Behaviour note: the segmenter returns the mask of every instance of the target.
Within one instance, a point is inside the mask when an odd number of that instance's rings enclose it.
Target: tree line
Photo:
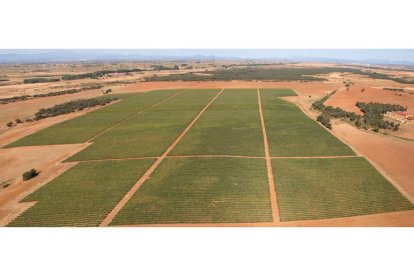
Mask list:
[[[124,73],[141,72],[145,70],[138,68],[134,68],[132,69],[127,69],[107,70],[102,70],[94,72],[79,74],[67,74],[62,76],[62,80],[71,80],[84,79],[88,78],[97,79],[102,77],[108,74],[115,73]]]

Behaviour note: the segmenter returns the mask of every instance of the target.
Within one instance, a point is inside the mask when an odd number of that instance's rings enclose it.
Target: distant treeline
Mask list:
[[[24,79],[23,83],[26,84],[39,83],[56,82],[60,81],[60,79],[58,78],[46,78],[40,77],[38,78],[34,78]]]
[[[312,104],[312,108],[323,113],[316,119],[328,128],[331,129],[330,118],[346,118],[355,124],[359,128],[367,129],[372,128],[376,133],[381,129],[386,129],[396,131],[400,128],[398,124],[384,120],[384,113],[392,111],[405,111],[406,108],[397,104],[385,104],[369,102],[371,103],[356,102],[356,106],[365,114],[361,116],[355,113],[346,111],[338,107],[335,108],[331,106],[325,106],[324,102],[336,92],[336,90]]]
[[[72,94],[87,90],[95,89],[99,89],[102,88],[102,85],[90,85],[92,86],[87,86],[80,88],[71,89],[46,93],[40,94],[31,95],[15,96],[13,97],[0,99],[0,104],[6,104],[19,101],[23,101],[35,98],[40,98],[53,96],[57,96],[67,94]]]
[[[86,99],[76,100],[56,105],[50,108],[44,109],[40,109],[35,115],[34,120],[39,120],[50,117],[54,117],[59,115],[66,114],[74,112],[84,110],[82,109],[93,107],[98,105],[103,106],[113,101],[118,99],[116,98],[110,98],[100,97],[98,98]]]
[[[153,68],[154,71],[170,70],[179,70],[179,67],[180,66],[176,65],[173,67],[169,67],[162,65],[152,65],[151,68]]]
[[[146,78],[147,81],[219,81],[242,80],[250,81],[251,80],[267,80],[290,81],[296,80],[303,81],[321,81],[325,80],[324,78],[309,76],[310,75],[323,74],[331,72],[333,69],[323,68],[268,68],[250,67],[240,68],[223,69],[212,71],[206,71],[201,73],[190,73],[176,74],[161,76],[154,76]]]
[[[398,77],[394,77],[384,74],[381,73],[364,71],[360,70],[362,72],[358,74],[360,74],[365,75],[371,78],[376,79],[381,79],[394,81],[398,83],[407,84],[414,84],[414,80],[409,80],[404,78]]]
[[[102,77],[108,74],[115,73],[125,73],[140,72],[144,71],[143,69],[135,68],[131,69],[127,69],[107,70],[103,70],[94,72],[79,74],[67,74],[62,76],[62,80],[69,80],[84,79],[88,78],[97,79]]]
[[[404,92],[404,89],[402,88],[383,88],[383,90],[393,91],[394,92]]]
[[[376,79],[383,79],[396,81],[396,82],[409,84],[414,82],[406,79],[393,77],[375,72],[364,71],[360,69],[335,67],[309,68],[273,68],[253,66],[246,66],[248,67],[240,68],[232,67],[227,69],[223,69],[211,71],[206,71],[202,74],[193,72],[189,73],[176,74],[160,76],[154,76],[146,78],[146,81],[219,81],[242,80],[250,81],[255,80],[292,81],[323,81],[327,79],[313,75],[326,74],[335,72],[344,73],[351,73],[363,75]],[[228,67],[232,65],[226,65],[223,67]]]

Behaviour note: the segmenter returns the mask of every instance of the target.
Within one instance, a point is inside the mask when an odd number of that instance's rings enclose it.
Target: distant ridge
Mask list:
[[[414,66],[414,49],[396,49],[382,50],[378,49],[366,50],[351,49],[347,50],[337,50],[329,49],[321,50],[315,49],[307,50],[303,49],[285,50],[278,49],[274,50],[268,49],[113,49],[29,49],[25,50],[21,49],[4,49],[0,51],[0,63],[36,63],[82,61],[146,61],[177,60],[261,60],[283,62],[318,62],[367,64],[386,65],[395,65]]]

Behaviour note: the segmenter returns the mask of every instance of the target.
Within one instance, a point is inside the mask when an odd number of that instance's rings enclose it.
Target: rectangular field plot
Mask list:
[[[263,94],[270,94],[274,97],[278,97],[293,96],[297,96],[297,94],[291,89],[281,89],[265,88],[261,88],[260,91]]]
[[[413,205],[404,197],[381,175],[364,158],[357,157],[353,158],[311,159],[273,159],[272,162],[280,217],[281,221],[311,220],[353,216],[407,210],[413,209]]]
[[[146,159],[143,160],[103,161],[97,162],[81,163],[72,168],[24,199],[24,202],[38,201],[35,205],[27,210],[8,226],[98,226],[105,217],[135,183],[154,161],[153,159]]]
[[[140,188],[114,219],[112,225],[143,224],[168,223],[210,223],[261,222],[272,222],[272,217],[269,190],[267,181],[265,160],[261,159],[231,158],[167,158]]]
[[[262,107],[267,133],[270,152],[271,156],[327,156],[350,155],[356,155],[350,148],[324,129],[319,124],[308,117],[295,105],[278,98],[279,94],[273,90],[261,90]]]
[[[145,93],[124,96],[112,95],[107,97],[115,97],[124,98],[121,102],[93,111],[84,115],[55,125],[25,137],[6,146],[7,147],[30,146],[37,145],[60,144],[67,144],[80,143],[84,142],[105,129],[115,124],[119,121],[126,118],[132,114],[148,107],[179,92],[179,90],[158,90]]]
[[[90,146],[67,160],[71,161],[136,157],[160,156],[166,149],[181,133],[201,110],[220,90],[188,90],[175,97],[128,120],[93,140],[95,142]]]
[[[209,107],[183,139],[171,153],[171,155],[193,155],[197,154],[206,155],[237,155],[264,156],[264,146],[258,107],[257,93],[256,89],[236,89],[234,90],[225,90]]]

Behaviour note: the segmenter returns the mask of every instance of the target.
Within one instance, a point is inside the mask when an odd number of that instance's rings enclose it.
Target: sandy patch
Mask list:
[[[408,107],[408,111],[414,113],[414,95],[409,94],[405,93],[396,93],[391,91],[387,91],[380,89],[363,87],[363,86],[356,85],[350,87],[349,91],[343,90],[336,93],[325,102],[326,105],[330,105],[335,107],[339,107],[343,109],[348,111],[352,111],[358,114],[363,113],[355,105],[357,101],[364,102],[373,102],[395,104],[399,104],[405,107]],[[365,92],[361,92],[363,88]]]

